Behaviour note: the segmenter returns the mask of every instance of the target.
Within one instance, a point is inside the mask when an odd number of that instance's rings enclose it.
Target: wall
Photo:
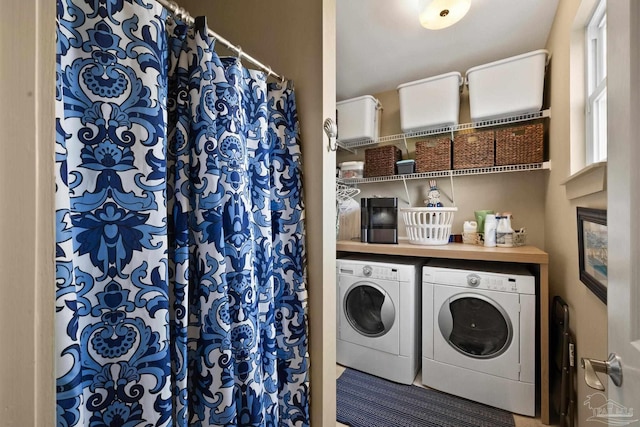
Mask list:
[[[509,211],[513,213],[512,225],[517,228],[526,227],[528,243],[544,249],[544,207],[546,183],[548,171],[534,171],[457,177],[453,177],[453,192],[450,178],[438,178],[437,183],[442,192],[454,199],[459,211],[455,214],[452,229],[453,234],[462,234],[462,225],[465,220],[474,220],[474,210],[491,209],[497,212]],[[396,89],[372,95],[380,101],[383,107],[380,136],[392,135],[401,133],[399,99]],[[358,198],[376,195],[399,198],[400,207],[408,207],[408,202],[402,181],[360,185],[361,193]],[[406,181],[412,206],[423,206],[428,190],[428,179]],[[461,96],[460,107],[460,123],[470,122],[468,95],[466,88]],[[337,161],[364,160],[364,149],[359,149],[355,155],[343,150],[338,150]],[[415,140],[408,140],[409,157],[403,147],[404,158],[415,158]],[[399,219],[399,235],[405,236],[403,221]],[[454,206],[444,195],[441,200],[445,206]],[[396,141],[395,145],[404,147],[402,141]],[[358,227],[354,227],[354,232],[359,233]],[[341,237],[349,238],[341,232]]]
[[[0,300],[0,340],[2,347],[0,354],[0,422],[3,426],[35,427],[54,425],[53,334],[54,250],[53,211],[53,154],[55,125],[53,108],[55,77],[55,2],[27,0],[19,2],[4,2],[0,25],[0,50],[7,59],[0,62],[0,97],[3,101],[0,106],[0,198],[2,205],[0,212],[0,271],[3,296]]]
[[[0,148],[0,199],[4,201],[0,216],[0,267],[4,297],[0,305],[2,351],[0,355],[0,418],[5,426],[36,427],[54,425],[55,410],[53,293],[54,289],[53,146],[55,125],[54,98],[55,72],[55,2],[25,1],[4,4],[0,28],[1,51],[14,60],[1,62],[0,96],[12,103],[0,103]],[[246,50],[296,81],[299,113],[302,123],[303,155],[312,160],[305,164],[307,216],[312,373],[312,426],[335,426],[335,237],[333,233],[323,233],[323,229],[335,226],[334,203],[323,203],[323,199],[335,201],[334,182],[323,183],[322,174],[330,176],[335,166],[335,157],[323,148],[322,118],[335,114],[335,0],[316,0],[307,2],[283,1],[276,8],[263,2],[245,1],[226,2],[221,10],[213,5],[216,29]],[[196,12],[201,2],[181,2],[183,6]]]
[[[575,126],[575,116],[583,111],[580,105],[582,94],[574,92],[581,87],[570,76],[571,67],[582,67],[582,59],[570,50],[574,20],[580,6],[581,0],[563,0],[559,6],[546,48],[552,56],[548,87],[551,116],[549,127],[551,170],[547,172],[531,172],[454,178],[455,196],[459,210],[453,232],[459,232],[463,219],[470,219],[474,209],[486,207],[498,210],[509,209],[514,213],[514,224],[526,226],[529,233],[529,242],[546,250],[550,256],[550,296],[560,295],[570,306],[570,323],[577,342],[577,357],[607,359],[607,307],[579,280],[578,269],[576,206],[606,208],[606,191],[571,200],[567,198],[564,182],[578,168],[585,164],[578,159],[585,153],[582,148],[584,135],[581,125]],[[400,133],[399,109],[396,90],[374,94],[384,106],[381,135]],[[582,425],[590,414],[582,403],[593,390],[588,388],[583,379],[584,371],[577,367],[577,425]],[[404,190],[401,182],[361,186],[364,196],[374,194],[403,196]],[[422,198],[426,181],[408,181],[411,200],[418,203]],[[464,93],[461,102],[461,123],[468,121],[468,100]],[[339,151],[338,162],[364,158],[363,154],[353,155]],[[451,191],[447,181],[441,178],[438,182],[446,192]]]
[[[552,55],[551,77],[552,87],[551,94],[552,116],[550,123],[551,155],[553,168],[550,172],[545,201],[545,247],[550,259],[550,296],[559,295],[570,305],[570,324],[577,341],[577,361],[581,357],[607,359],[607,307],[579,280],[578,269],[576,206],[599,208],[606,208],[606,191],[568,201],[562,182],[572,174],[572,145],[582,145],[582,132],[572,131],[570,116],[572,110],[579,109],[572,100],[579,99],[581,95],[570,92],[571,70],[582,68],[582,61],[570,50],[573,22],[580,5],[580,0],[562,0],[559,4],[555,20],[546,46]],[[577,372],[577,425],[582,425],[590,414],[582,403],[594,390],[588,388],[583,380],[584,372],[579,366]]]
[[[311,398],[312,426],[335,426],[335,235],[335,184],[330,180],[323,181],[323,176],[331,176],[335,168],[335,154],[327,151],[322,125],[324,117],[335,116],[335,0],[315,0],[311,1],[279,0],[274,8],[274,2],[260,2],[253,0],[236,0],[232,2],[204,2],[196,0],[181,0],[180,4],[194,16],[201,14],[207,15],[209,27],[259,60],[295,82],[297,104],[301,126],[306,214],[311,368]],[[248,61],[244,65],[251,66]]]

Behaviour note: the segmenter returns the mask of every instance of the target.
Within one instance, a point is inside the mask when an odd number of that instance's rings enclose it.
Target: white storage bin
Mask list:
[[[340,178],[346,179],[355,178],[363,178],[364,162],[360,161],[351,161],[349,162],[344,162],[340,164]]]
[[[397,87],[399,93],[401,126],[403,132],[408,133],[417,131],[434,129],[457,125],[459,120],[460,89],[463,81],[460,73],[456,72],[449,73],[403,84]]]
[[[466,79],[469,89],[470,117],[473,122],[498,118],[539,111],[542,107],[545,70],[549,53],[545,50],[537,50],[531,52],[471,68],[466,72]]]
[[[338,139],[342,142],[351,142],[361,140],[375,140],[378,138],[380,122],[380,114],[381,106],[378,100],[372,96],[367,95],[335,103],[337,107]]]

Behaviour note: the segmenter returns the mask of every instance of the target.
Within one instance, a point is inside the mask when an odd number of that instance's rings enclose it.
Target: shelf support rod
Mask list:
[[[453,175],[451,172],[449,175],[450,179],[451,191],[452,194],[451,201],[454,207],[456,206],[455,201],[455,195],[454,184]]]
[[[407,202],[410,208],[411,206],[412,208],[411,198],[410,200],[409,193],[405,177],[403,175],[402,180],[404,185],[405,193],[407,197]]]
[[[349,152],[353,154],[357,154],[357,149],[353,149],[345,145],[339,141],[337,141],[336,144],[337,144],[337,148],[339,148]]]

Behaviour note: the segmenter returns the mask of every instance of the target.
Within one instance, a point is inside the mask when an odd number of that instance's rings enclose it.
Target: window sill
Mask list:
[[[565,187],[567,198],[571,200],[574,199],[603,191],[606,191],[606,172],[607,162],[603,161],[589,165],[566,179],[562,183]]]

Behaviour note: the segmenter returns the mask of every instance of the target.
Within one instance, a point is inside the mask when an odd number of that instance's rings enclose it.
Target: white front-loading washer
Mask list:
[[[536,405],[536,376],[535,359],[536,337],[536,292],[535,277],[522,265],[498,263],[450,261],[439,260],[430,262],[423,267],[422,381],[425,385],[455,395],[524,415],[534,416]]]
[[[420,266],[418,262],[389,258],[382,262],[380,258],[356,258],[337,259],[337,363],[403,384],[411,384],[415,379],[420,363]]]

